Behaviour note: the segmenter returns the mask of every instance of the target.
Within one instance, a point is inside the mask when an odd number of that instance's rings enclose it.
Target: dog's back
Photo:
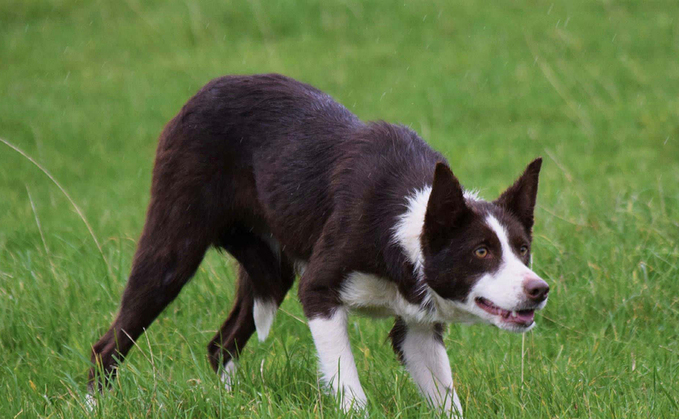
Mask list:
[[[328,217],[338,205],[360,207],[366,193],[381,194],[388,201],[389,188],[400,187],[412,188],[424,183],[433,174],[433,165],[444,158],[430,149],[415,133],[403,127],[382,123],[365,124],[326,94],[308,85],[280,75],[255,75],[251,76],[227,76],[212,81],[197,93],[167,126],[159,142],[153,182],[153,195],[174,194],[178,200],[191,194],[193,200],[185,205],[202,212],[215,233],[237,228],[249,228],[263,235],[273,235],[292,258],[303,261],[308,259]],[[402,198],[404,191],[394,191],[394,198]],[[409,175],[413,177],[412,182],[402,181]]]

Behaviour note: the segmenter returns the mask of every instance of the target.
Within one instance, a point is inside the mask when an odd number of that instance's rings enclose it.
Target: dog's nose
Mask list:
[[[525,292],[529,299],[533,301],[538,303],[543,301],[547,298],[549,290],[549,286],[544,280],[537,278],[531,278],[525,280],[523,286]]]

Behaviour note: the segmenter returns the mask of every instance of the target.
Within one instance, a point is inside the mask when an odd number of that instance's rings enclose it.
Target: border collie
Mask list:
[[[311,86],[277,74],[219,77],[202,88],[165,127],[159,139],[146,220],[116,319],[101,339],[93,346],[90,390],[103,388],[140,335],[176,296],[196,271],[210,245],[223,249],[238,261],[238,284],[233,309],[208,346],[209,362],[230,389],[234,382],[237,357],[255,330],[262,341],[268,335],[278,308],[299,274],[299,296],[317,350],[322,376],[345,410],[364,407],[367,402],[350,347],[347,325],[349,310],[373,316],[395,316],[395,324],[390,334],[394,350],[431,406],[453,415],[462,415],[442,337],[446,322],[485,322],[513,332],[526,332],[534,326],[534,312],[546,306],[549,285],[530,269],[532,230],[541,158],[530,163],[521,177],[496,200],[488,203],[462,187],[441,154],[433,150],[408,127],[380,122],[364,123],[328,95]]]

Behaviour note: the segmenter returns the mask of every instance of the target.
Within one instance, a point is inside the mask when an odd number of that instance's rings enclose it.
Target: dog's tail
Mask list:
[[[254,299],[253,313],[254,321],[259,341],[264,341],[268,335],[275,316],[278,309],[278,305],[274,300]]]
[[[267,245],[266,252],[264,246],[244,246],[245,243],[253,244],[246,239],[241,241],[239,248],[225,247],[239,262],[238,283],[235,297],[232,309],[227,319],[209,344],[208,348],[210,361],[215,370],[219,370],[220,366],[227,366],[229,360],[238,356],[238,352],[242,350],[252,334],[256,331],[260,341],[264,341],[270,332],[278,308],[294,281],[294,271],[292,265],[288,263],[285,258],[273,253]],[[259,252],[254,252],[253,248],[258,248]]]

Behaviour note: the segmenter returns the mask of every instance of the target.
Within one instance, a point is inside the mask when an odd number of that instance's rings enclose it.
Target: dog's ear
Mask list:
[[[453,229],[462,223],[466,215],[470,214],[470,209],[466,206],[462,188],[458,180],[447,165],[439,162],[435,168],[434,178],[425,216],[423,233],[425,242],[432,249],[437,249],[444,245],[448,237],[448,233]]]
[[[534,220],[534,211],[538,189],[538,180],[543,158],[537,158],[528,165],[524,172],[518,180],[504,192],[501,195],[495,202],[495,204],[504,208],[517,216],[528,232],[532,231]]]

